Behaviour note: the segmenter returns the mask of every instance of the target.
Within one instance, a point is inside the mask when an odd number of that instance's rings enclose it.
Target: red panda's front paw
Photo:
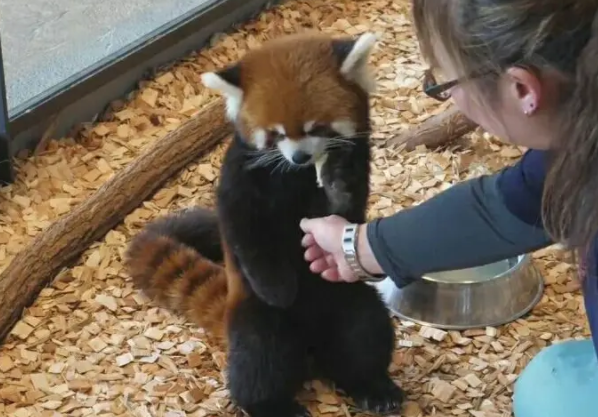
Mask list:
[[[249,274],[244,269],[244,273],[248,280],[254,293],[263,301],[270,306],[278,308],[288,308],[294,303],[297,293],[298,286],[297,279],[294,275],[276,274],[276,276],[269,276],[272,274]]]
[[[357,407],[362,410],[375,413],[381,415],[399,413],[405,396],[404,391],[389,379],[373,382],[371,386],[365,386],[349,393]]]

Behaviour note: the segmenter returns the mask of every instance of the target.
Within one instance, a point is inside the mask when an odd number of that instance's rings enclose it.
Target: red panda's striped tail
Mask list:
[[[192,321],[219,339],[223,338],[228,288],[225,268],[213,262],[169,233],[168,229],[162,228],[158,233],[151,223],[131,240],[125,255],[125,265],[136,287],[141,290],[158,305],[179,314]]]

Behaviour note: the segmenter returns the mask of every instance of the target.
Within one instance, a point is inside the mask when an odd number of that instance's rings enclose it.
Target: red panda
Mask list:
[[[376,289],[363,282],[348,284],[330,283],[311,271],[302,254],[300,219],[337,214],[357,223],[364,223],[369,190],[370,152],[369,96],[374,85],[366,63],[376,40],[369,32],[356,39],[339,39],[315,32],[279,37],[248,53],[232,66],[202,75],[203,83],[226,97],[227,115],[236,132],[225,154],[218,186],[216,210],[193,208],[157,219],[132,239],[124,260],[135,285],[162,306],[183,315],[222,341],[227,347],[228,384],[232,401],[252,417],[290,417],[311,415],[295,398],[306,379],[318,377],[331,382],[353,400],[358,408],[381,414],[398,410],[405,394],[387,373],[394,345],[394,331],[390,316]]]

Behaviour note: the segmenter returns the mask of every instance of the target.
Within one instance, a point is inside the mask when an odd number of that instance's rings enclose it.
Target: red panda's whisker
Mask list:
[[[363,131],[361,132],[357,132],[351,135],[340,135],[326,139],[328,143],[329,142],[341,142],[353,144],[352,138],[353,139],[354,139],[360,136],[367,135],[371,133],[368,131]]]
[[[339,135],[332,138],[333,139],[342,138],[351,139],[349,138],[354,138],[358,136],[367,135],[371,134],[371,132],[370,130],[367,130],[363,131],[359,131],[354,133],[350,135]]]
[[[248,168],[250,169],[262,166],[268,165],[280,159],[284,159],[283,155],[278,152],[274,151],[269,151],[262,154],[262,155],[250,161],[249,160]]]
[[[262,155],[270,153],[276,153],[278,149],[274,148],[266,148],[264,149],[259,149],[249,150],[245,152],[246,154],[255,155]]]
[[[269,157],[264,157],[260,158],[253,163],[252,166],[255,167],[264,166],[269,165],[275,162],[279,162],[280,160],[285,159],[281,156],[276,155]]]
[[[285,171],[285,166],[287,166],[287,168],[292,165],[286,159],[286,158],[283,157],[272,170],[272,174],[273,174],[278,170],[280,170],[280,173],[284,173]]]
[[[350,146],[354,146],[356,144],[352,141],[348,140],[330,140],[325,143],[325,148],[326,150],[342,148]]]
[[[347,138],[337,138],[333,139],[328,139],[327,138],[326,143],[330,143],[349,144],[351,145],[355,143],[354,142],[352,139]]]

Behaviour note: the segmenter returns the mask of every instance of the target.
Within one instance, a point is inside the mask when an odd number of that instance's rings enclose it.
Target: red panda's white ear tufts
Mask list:
[[[225,97],[228,118],[232,121],[236,120],[241,107],[243,96],[243,92],[239,85],[235,83],[235,78],[227,77],[229,69],[218,72],[208,72],[201,75],[202,84],[206,87],[218,91]]]
[[[367,32],[361,35],[358,39],[349,41],[345,40],[337,40],[333,41],[333,48],[340,59],[340,71],[346,78],[359,84],[366,92],[373,92],[375,89],[375,84],[374,77],[369,73],[368,66],[368,59],[376,43],[377,39],[375,34]]]
[[[341,67],[341,72],[344,74],[348,74],[362,66],[366,65],[370,54],[377,40],[376,36],[372,33],[365,33],[358,38],[354,43],[350,51],[343,61]]]
[[[202,82],[205,87],[218,91],[223,94],[227,96],[233,96],[238,97],[242,96],[242,91],[240,87],[230,82],[224,78],[217,72],[208,72],[202,74],[201,77]]]

